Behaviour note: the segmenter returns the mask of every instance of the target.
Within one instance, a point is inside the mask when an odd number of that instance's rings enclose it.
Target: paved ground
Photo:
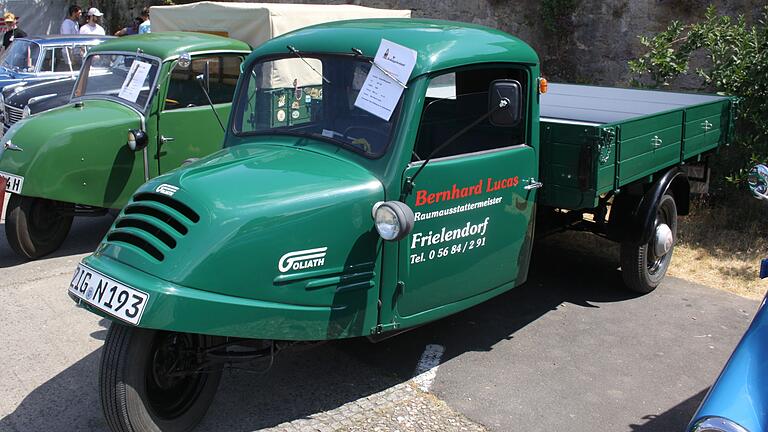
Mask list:
[[[610,263],[557,249],[553,241],[536,251],[536,264],[528,284],[483,305],[377,344],[355,339],[284,351],[267,375],[234,370],[226,374],[210,411],[198,431],[249,431],[263,429],[286,431],[482,431],[546,431],[550,430],[599,431],[679,431],[684,426],[757,309],[757,302],[672,279],[652,294],[636,298],[617,289],[621,279]],[[0,338],[5,345],[0,354],[0,431],[100,431],[106,429],[98,402],[97,375],[100,352],[108,322],[75,307],[64,291],[77,262],[95,247],[111,222],[110,217],[78,220],[63,250],[40,262],[21,262],[9,249],[0,224]],[[420,391],[411,379],[428,344],[438,344],[446,349],[430,392]]]

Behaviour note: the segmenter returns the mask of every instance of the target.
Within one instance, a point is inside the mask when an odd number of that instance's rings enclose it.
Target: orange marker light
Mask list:
[[[546,78],[540,77],[539,80],[539,94],[543,94],[547,93],[548,87],[548,82]]]

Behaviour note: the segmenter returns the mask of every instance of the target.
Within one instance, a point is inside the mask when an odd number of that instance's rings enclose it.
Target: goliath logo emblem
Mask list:
[[[310,268],[323,266],[326,254],[327,247],[297,251],[286,253],[279,259],[278,268],[281,273],[284,273],[290,270],[300,270]]]
[[[172,196],[177,192],[179,188],[178,187],[167,184],[162,184],[155,189],[156,192],[167,195],[168,196]]]

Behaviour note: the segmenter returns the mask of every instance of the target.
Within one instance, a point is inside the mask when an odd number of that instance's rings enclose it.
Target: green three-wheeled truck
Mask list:
[[[274,39],[257,48],[244,62],[227,127],[223,150],[147,182],[133,195],[96,251],[77,267],[68,294],[82,307],[113,321],[102,354],[100,389],[104,413],[112,430],[187,430],[203,418],[226,364],[271,357],[289,343],[365,336],[376,340],[468,308],[519,285],[526,280],[535,231],[578,224],[621,244],[622,271],[630,290],[649,292],[661,282],[670,261],[676,235],[677,215],[688,211],[689,183],[682,164],[705,164],[708,156],[731,136],[734,101],[726,97],[550,84],[547,94],[536,54],[528,45],[503,32],[468,24],[423,20],[358,20],[313,26]],[[293,83],[292,75],[274,81],[276,72],[298,70],[313,78],[307,87],[292,85],[287,97],[306,103],[306,115],[275,123],[274,82]],[[394,73],[388,62],[412,69],[404,76]],[[412,63],[399,52],[414,53]]]

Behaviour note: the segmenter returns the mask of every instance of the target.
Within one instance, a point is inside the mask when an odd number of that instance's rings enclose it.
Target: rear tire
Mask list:
[[[651,238],[648,243],[640,245],[626,241],[621,244],[620,259],[623,279],[626,285],[630,290],[644,294],[653,291],[662,281],[669,266],[677,237],[676,233],[677,227],[677,209],[673,196],[665,194],[657,206],[655,221]],[[657,237],[655,233],[660,224],[666,224],[672,232],[672,244],[666,253],[658,255],[656,251]]]
[[[17,254],[28,259],[35,259],[40,258],[56,250],[61,246],[70,230],[74,216],[74,205],[42,198],[29,197],[15,194],[11,194],[6,211],[6,220],[5,227],[6,237],[10,246]]]
[[[194,352],[197,348],[213,344],[216,338],[185,333],[178,333],[130,327],[112,322],[103,349],[100,368],[100,396],[103,410],[107,423],[112,431],[120,432],[169,431],[189,431],[202,420],[214,397],[222,374],[221,369],[202,369],[197,373],[184,373],[183,370],[196,369],[193,356],[178,353]]]

